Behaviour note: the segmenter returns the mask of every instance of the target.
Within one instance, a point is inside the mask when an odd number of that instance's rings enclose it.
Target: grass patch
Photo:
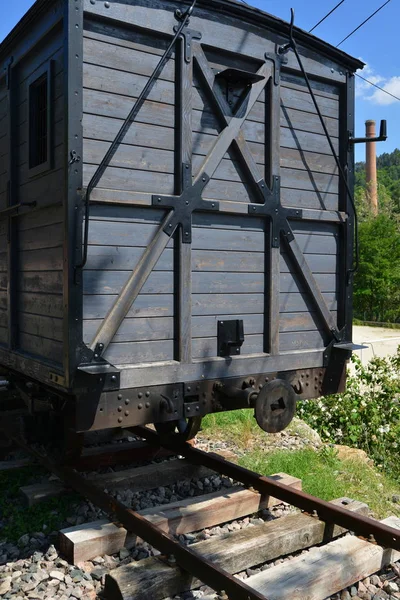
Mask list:
[[[249,453],[238,461],[241,465],[250,469],[266,475],[279,472],[283,472],[301,479],[304,491],[328,501],[337,498],[344,496],[367,503],[373,512],[375,517],[380,519],[393,514],[400,517],[400,506],[395,504],[391,500],[393,495],[399,493],[399,488],[395,482],[360,459],[339,459],[336,450],[329,446],[324,446],[321,450],[317,451],[308,448],[299,450],[280,450],[268,453],[258,450]]]
[[[248,409],[227,412],[207,415],[202,423],[202,436],[215,440],[220,439],[232,444],[232,449],[239,449],[242,455],[239,461],[241,465],[265,475],[282,472],[302,479],[303,490],[325,500],[330,500],[344,496],[367,503],[377,519],[393,514],[400,517],[400,505],[392,502],[392,496],[400,494],[400,486],[395,480],[357,457],[339,458],[336,449],[327,444],[317,451],[311,447],[295,450],[267,448],[274,436],[265,433],[258,426],[253,416],[253,411]],[[303,421],[295,419],[287,429],[288,432],[304,437]]]
[[[65,494],[58,498],[52,498],[29,508],[24,503],[19,492],[20,487],[33,483],[48,472],[38,467],[26,467],[17,470],[0,472],[0,539],[5,539],[10,542],[15,542],[24,534],[43,531],[43,526],[46,525],[45,534],[49,533],[60,528],[65,519],[73,513],[74,505],[80,497],[74,493]]]

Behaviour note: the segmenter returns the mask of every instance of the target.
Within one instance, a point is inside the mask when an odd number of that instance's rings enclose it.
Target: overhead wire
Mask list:
[[[368,17],[352,31],[342,40],[338,43],[336,47],[339,47],[342,43],[348,39],[357,31],[371,19],[381,10],[392,0],[386,0],[383,4]]]
[[[392,93],[388,91],[374,83],[357,73],[355,73],[355,75],[364,81],[373,86],[379,90],[392,97],[395,99],[400,101],[400,97],[399,97]]]
[[[340,5],[344,3],[345,0],[342,0],[329,12],[317,23],[309,30],[309,34],[310,33],[314,30],[323,22],[334,12],[335,12],[337,8],[339,8]]]

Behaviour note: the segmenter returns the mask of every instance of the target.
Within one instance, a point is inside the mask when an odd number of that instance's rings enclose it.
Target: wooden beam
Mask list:
[[[226,489],[200,496],[195,499],[191,498],[157,507],[137,511],[164,531],[175,534],[187,533],[210,527],[255,513],[262,509],[269,508],[282,502],[270,497],[263,497],[258,493],[239,487],[228,492]],[[136,536],[117,524],[111,523],[106,520],[99,520],[94,522],[64,529],[59,532],[59,549],[71,564],[91,559],[102,554],[111,554],[117,552],[124,547],[131,548],[135,546],[138,541]],[[271,476],[279,481],[296,489],[301,489],[301,480],[282,473]]]
[[[305,555],[297,557],[290,561],[279,565],[250,577],[245,581],[248,585],[265,595],[270,600],[283,600],[289,598],[293,600],[304,600],[306,591],[307,600],[323,600],[328,597],[378,571],[387,565],[400,559],[400,553],[360,539],[354,536],[347,536],[319,548],[313,548]],[[387,525],[400,529],[400,519],[396,517],[390,517],[382,521]]]
[[[230,573],[236,573],[251,567],[326,541],[341,534],[345,530],[335,526],[332,530],[324,522],[304,514],[293,514],[261,525],[236,531],[224,536],[215,537],[192,545],[192,549],[197,551],[202,556],[218,564]],[[150,597],[154,600],[159,600],[198,587],[201,582],[179,568],[165,565],[153,557],[118,568],[106,576],[105,591],[107,598],[111,600],[146,600]],[[332,502],[346,505],[347,509],[366,514],[368,508],[365,504],[347,499],[340,499]],[[290,595],[283,598],[291,598]]]
[[[162,485],[167,485],[181,480],[205,477],[216,474],[215,472],[207,468],[195,466],[185,460],[178,459],[169,461],[100,475],[96,474],[90,474],[89,479],[104,488],[113,489],[130,486],[132,491],[136,492],[155,488]],[[66,489],[60,481],[52,481],[42,484],[35,484],[21,487],[20,490],[28,506],[32,506],[43,500],[66,493]]]
[[[28,466],[34,465],[35,463],[31,460],[33,459],[26,458],[25,459],[2,461],[0,463],[0,472],[3,471],[12,470],[22,468]]]

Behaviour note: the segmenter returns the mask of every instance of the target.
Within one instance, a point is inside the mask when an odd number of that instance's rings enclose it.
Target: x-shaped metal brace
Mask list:
[[[165,233],[171,236],[180,224],[182,227],[182,241],[185,243],[191,243],[192,239],[192,216],[194,211],[219,211],[219,201],[214,201],[204,200],[201,195],[210,178],[208,175],[204,174],[198,178],[192,187],[188,187],[178,196],[168,196],[152,195],[152,204],[161,207],[174,209],[172,216],[165,225],[163,229]]]
[[[280,202],[280,176],[273,176],[272,190],[269,189],[262,179],[259,183],[261,191],[264,195],[265,201],[263,204],[249,204],[248,211],[249,214],[265,216],[270,218],[272,224],[271,245],[276,248],[280,246],[280,235],[282,234],[288,242],[292,241],[295,238],[287,218],[302,219],[303,212],[301,209],[287,208],[283,207]]]

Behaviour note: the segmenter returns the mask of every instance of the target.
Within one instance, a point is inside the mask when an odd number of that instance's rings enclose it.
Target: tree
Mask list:
[[[387,214],[382,213],[376,218],[369,217],[359,225],[360,266],[355,278],[354,308],[356,317],[365,320],[389,322],[400,322],[400,232],[396,222]]]

